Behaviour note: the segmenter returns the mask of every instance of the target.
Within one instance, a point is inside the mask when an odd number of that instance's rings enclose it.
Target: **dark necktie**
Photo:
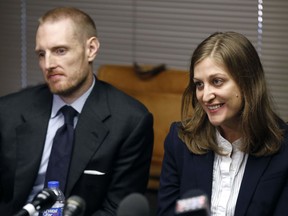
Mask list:
[[[68,173],[73,144],[74,134],[74,128],[73,126],[74,118],[77,114],[77,111],[70,106],[65,105],[59,111],[63,113],[65,121],[64,125],[60,127],[57,131],[53,141],[53,144],[46,173],[45,182],[44,188],[48,186],[47,185],[48,181],[59,181],[60,185],[60,189],[61,189],[63,193],[65,192],[66,180]]]

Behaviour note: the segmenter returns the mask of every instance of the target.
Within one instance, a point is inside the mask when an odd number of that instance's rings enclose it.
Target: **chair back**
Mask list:
[[[107,82],[143,103],[153,115],[154,119],[154,145],[150,171],[150,175],[148,185],[148,189],[158,189],[159,185],[159,180],[161,169],[164,152],[164,141],[172,122],[181,120],[181,102],[183,93],[188,84],[189,79],[189,75],[188,71],[173,69],[166,69],[150,78],[141,78],[135,71],[133,65],[103,65],[99,67],[97,78]],[[151,66],[144,66],[144,68],[151,68]]]

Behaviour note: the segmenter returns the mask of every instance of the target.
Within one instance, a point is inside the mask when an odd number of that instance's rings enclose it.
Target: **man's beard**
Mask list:
[[[87,79],[87,77],[83,77],[80,79],[78,79],[76,83],[73,84],[72,85],[70,81],[65,87],[60,89],[56,88],[54,88],[50,85],[48,84],[50,91],[54,94],[65,97],[69,97],[71,95],[79,89],[81,88],[81,87]]]

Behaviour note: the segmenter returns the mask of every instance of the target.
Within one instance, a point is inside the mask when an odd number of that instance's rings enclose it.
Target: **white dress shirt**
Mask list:
[[[248,155],[244,153],[239,150],[239,146],[241,145],[241,139],[236,140],[232,144],[221,136],[221,135],[217,130],[217,143],[221,148],[222,146],[223,152],[227,155],[223,156],[216,154],[215,155],[213,171],[212,196],[211,201],[211,216],[233,216],[235,209],[237,200],[247,161]]]

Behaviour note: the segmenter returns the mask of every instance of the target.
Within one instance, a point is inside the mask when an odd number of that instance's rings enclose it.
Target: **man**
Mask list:
[[[40,191],[47,186],[44,182],[54,138],[57,129],[64,124],[64,116],[58,112],[62,106],[69,105],[79,113],[74,119],[74,142],[65,187],[65,196],[78,195],[86,201],[86,216],[114,215],[120,201],[130,193],[137,192],[144,193],[147,184],[153,143],[153,117],[143,105],[108,84],[96,79],[93,74],[92,63],[96,56],[99,46],[94,22],[86,13],[74,8],[56,8],[48,12],[40,18],[36,36],[36,51],[46,84],[26,89],[20,92],[0,98],[0,212],[8,216],[17,212]]]

